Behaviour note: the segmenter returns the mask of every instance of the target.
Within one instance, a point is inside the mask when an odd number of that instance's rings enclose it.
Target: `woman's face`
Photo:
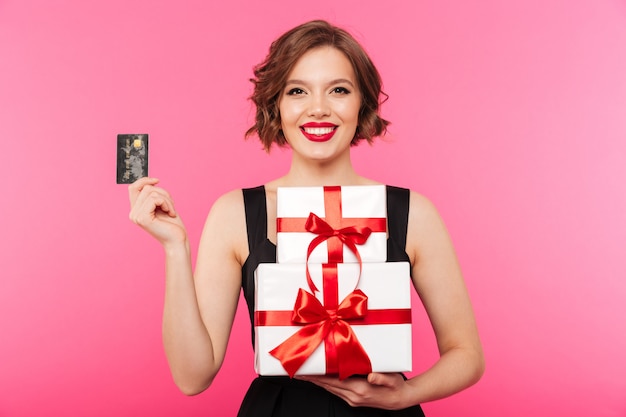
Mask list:
[[[353,68],[347,57],[340,51],[332,47],[320,47],[309,51],[298,60],[289,74],[279,102],[282,130],[295,155],[314,160],[329,160],[344,156],[349,157],[349,148],[357,128],[359,111],[361,103],[361,95]]]

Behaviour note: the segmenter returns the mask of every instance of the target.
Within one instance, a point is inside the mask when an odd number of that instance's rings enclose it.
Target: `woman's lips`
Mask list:
[[[325,123],[319,123],[312,122],[302,125],[300,128],[304,135],[307,139],[316,142],[324,142],[329,141],[333,137],[336,130],[337,126],[331,123],[323,122]]]

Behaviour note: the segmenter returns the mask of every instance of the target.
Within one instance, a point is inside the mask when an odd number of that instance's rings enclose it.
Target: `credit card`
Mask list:
[[[148,176],[148,134],[117,134],[117,184],[129,184],[135,182],[137,179]]]

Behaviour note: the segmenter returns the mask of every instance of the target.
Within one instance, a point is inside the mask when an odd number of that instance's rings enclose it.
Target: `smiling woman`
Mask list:
[[[343,81],[352,82],[351,89],[360,93],[361,97],[358,131],[352,144],[364,139],[371,143],[374,137],[384,134],[389,123],[379,115],[380,100],[381,96],[387,97],[382,91],[382,83],[380,75],[370,58],[350,34],[340,28],[332,27],[322,21],[314,21],[294,28],[287,32],[273,43],[265,60],[254,69],[255,78],[251,80],[256,86],[251,98],[256,106],[256,123],[246,133],[247,137],[257,133],[267,150],[275,143],[280,146],[287,144],[280,126],[281,116],[278,105],[288,81],[303,81],[294,78],[291,72],[299,59],[314,49],[331,47],[342,54],[350,63],[352,78],[333,80],[339,82]]]
[[[192,274],[190,246],[185,227],[169,193],[157,186],[158,180],[144,177],[130,186],[131,219],[159,240],[166,252],[166,289],[163,322],[163,337],[168,361],[176,383],[187,394],[197,394],[209,386],[222,366],[241,287],[244,293],[252,320],[255,310],[255,271],[260,263],[276,263],[277,217],[277,190],[281,187],[381,185],[356,173],[350,158],[351,146],[383,134],[388,123],[378,115],[381,87],[379,73],[358,43],[346,32],[323,21],[312,21],[289,31],[272,44],[268,57],[255,71],[253,100],[257,106],[256,123],[246,134],[257,134],[268,151],[273,143],[291,148],[291,167],[285,175],[256,188],[231,191],[218,199],[208,215],[199,246],[195,273]],[[440,357],[430,369],[407,380],[401,373],[373,373],[341,379],[334,373],[324,376],[296,375],[296,379],[278,376],[261,376],[253,381],[240,409],[239,417],[346,416],[423,416],[420,403],[449,396],[475,383],[483,373],[483,355],[471,305],[450,239],[436,210],[426,198],[408,190],[387,186],[386,202],[388,227],[386,261],[410,263],[412,283],[425,307],[436,335]]]
[[[332,47],[319,47],[304,54],[297,62],[289,74],[284,91],[279,100],[279,109],[282,133],[293,152],[293,157],[307,157],[328,162],[336,158],[349,158],[349,147],[355,137],[358,125],[358,119],[361,102],[361,96],[353,69],[347,57],[340,51]],[[320,146],[323,142],[327,146]]]

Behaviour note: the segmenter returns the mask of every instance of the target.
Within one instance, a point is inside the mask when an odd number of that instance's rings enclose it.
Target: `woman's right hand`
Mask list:
[[[160,181],[155,178],[145,177],[136,181],[129,186],[129,196],[131,209],[129,216],[130,220],[145,230],[157,239],[164,247],[186,242],[187,236],[185,227],[179,215],[175,210],[172,198],[167,191],[155,185]]]

